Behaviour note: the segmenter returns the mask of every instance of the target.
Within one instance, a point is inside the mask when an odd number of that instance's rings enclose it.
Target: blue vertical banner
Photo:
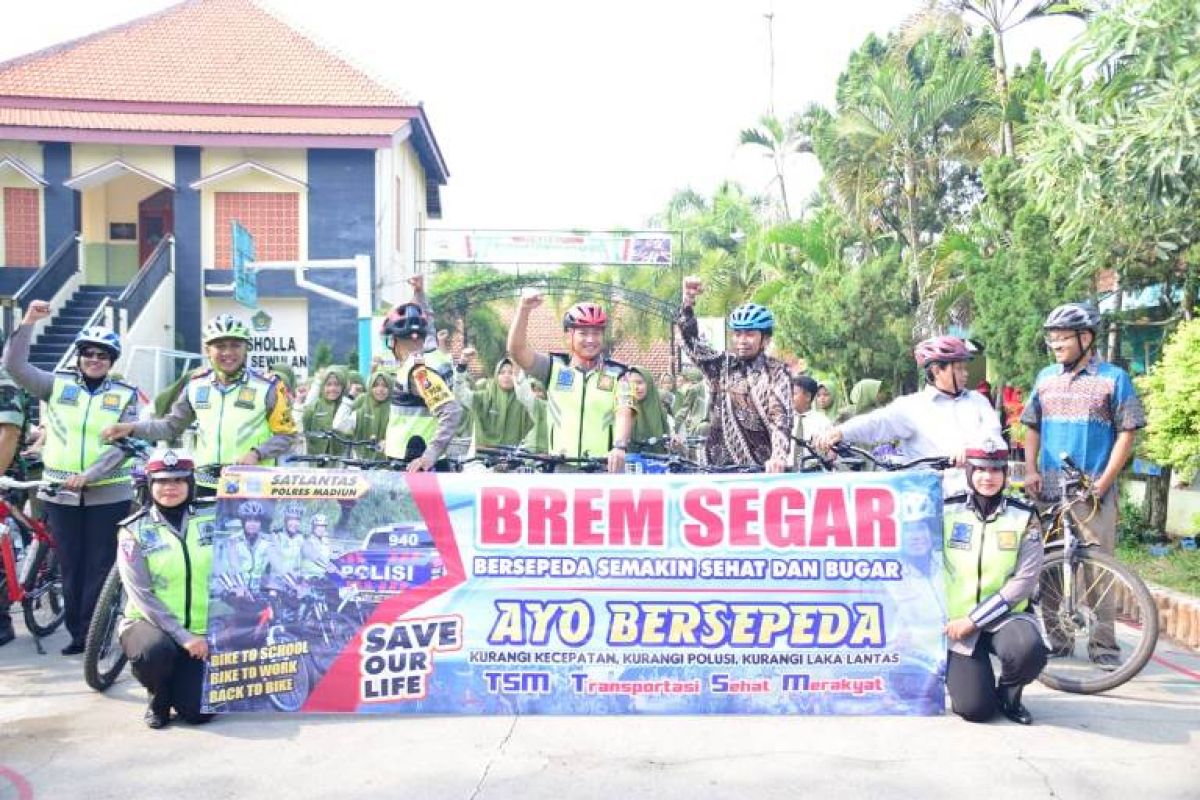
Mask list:
[[[266,710],[463,714],[507,713],[578,714],[938,714],[944,710],[945,639],[940,476],[931,472],[755,476],[406,474],[237,467],[223,475],[219,503],[205,700],[210,711]],[[238,511],[247,499],[268,513],[243,520]]]
[[[255,310],[258,306],[256,272],[252,265],[255,260],[255,243],[252,234],[237,221],[232,221],[232,263],[234,275],[234,298],[238,303]]]

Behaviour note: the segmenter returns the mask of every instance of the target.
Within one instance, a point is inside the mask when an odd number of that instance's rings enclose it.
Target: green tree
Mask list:
[[[1186,483],[1192,481],[1200,468],[1200,319],[1181,323],[1164,348],[1162,360],[1146,375],[1139,377],[1138,384],[1147,412],[1147,429],[1143,444],[1144,453],[1158,463],[1173,468]]]
[[[774,171],[774,176],[770,184],[777,185],[780,194],[782,217],[783,221],[791,220],[791,215],[786,187],[785,169],[789,158],[792,154],[811,152],[811,142],[804,132],[802,118],[797,116],[785,121],[780,120],[772,114],[766,114],[760,118],[758,127],[743,129],[740,134],[740,143],[744,146],[752,146],[760,149],[765,157],[771,160]]]
[[[1054,228],[1057,242],[1078,252],[1077,269],[1090,278],[1105,268],[1114,270],[1122,290],[1163,283],[1169,299],[1177,286],[1185,290],[1181,314],[1190,318],[1194,304],[1200,224],[1194,200],[1200,185],[1200,7],[1192,0],[1139,0],[1104,9],[1093,16],[1083,37],[1052,73],[1056,98],[1034,115],[1027,132],[1021,176]],[[1110,330],[1109,351],[1118,353],[1117,325]],[[1124,293],[1116,293],[1118,312]]]

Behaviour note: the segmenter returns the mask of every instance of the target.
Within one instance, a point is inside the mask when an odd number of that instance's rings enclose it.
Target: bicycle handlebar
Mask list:
[[[944,456],[923,457],[905,462],[895,462],[880,458],[867,450],[842,442],[833,445],[831,449],[840,456],[846,457],[851,455],[863,458],[878,467],[886,471],[901,471],[915,468],[921,466],[927,466],[937,470],[944,470],[954,466],[953,460]]]
[[[331,430],[332,431],[320,431],[306,432],[305,437],[309,439],[318,440],[326,440],[335,442],[342,445],[351,447],[370,446],[376,446],[378,442],[371,440],[356,440],[343,435]]]

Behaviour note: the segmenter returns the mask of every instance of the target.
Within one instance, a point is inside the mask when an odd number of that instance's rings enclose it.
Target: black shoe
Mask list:
[[[1111,671],[1116,669],[1121,666],[1121,660],[1118,654],[1110,652],[1105,652],[1089,655],[1090,661],[1106,671]]]
[[[7,626],[0,627],[0,646],[7,644],[15,639],[15,631],[10,622]]]
[[[1000,686],[997,690],[997,697],[1000,710],[1009,720],[1022,725],[1032,725],[1033,717],[1021,701],[1021,697],[1023,690],[1023,686]]]
[[[149,706],[144,713],[143,720],[147,727],[154,729],[160,729],[166,726],[169,722],[169,715],[157,711]]]
[[[75,642],[73,641],[61,650],[61,654],[65,656],[77,655],[84,653],[85,647],[83,643]]]

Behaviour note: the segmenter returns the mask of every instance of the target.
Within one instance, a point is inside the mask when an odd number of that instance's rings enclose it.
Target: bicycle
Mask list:
[[[759,473],[763,471],[759,465],[712,465],[695,461],[673,453],[651,453],[643,452],[630,457],[646,462],[653,462],[663,465],[665,473],[674,474],[710,474]]]
[[[38,488],[54,493],[61,490],[61,483],[43,480],[19,481],[3,475],[0,479],[0,595],[9,603],[20,603],[26,627],[33,636],[38,653],[44,655],[41,639],[53,633],[62,623],[65,616],[65,607],[56,545],[46,522],[26,516],[19,508],[20,502],[12,494]],[[19,555],[17,548],[28,542]]]
[[[1078,527],[1090,519],[1079,520],[1071,508],[1081,499],[1089,500],[1095,515],[1100,500],[1091,491],[1089,478],[1063,453],[1060,458],[1064,466],[1059,483],[1059,500],[1038,514],[1043,522],[1043,541],[1046,555],[1034,597],[1034,609],[1051,643],[1051,655],[1038,680],[1050,688],[1071,693],[1094,694],[1120,686],[1137,675],[1151,658],[1158,640],[1158,608],[1143,580],[1112,556],[1101,552],[1094,545],[1083,540]],[[1119,649],[1113,663],[1096,662],[1097,653],[1077,655],[1080,639],[1091,643],[1094,636],[1109,636],[1108,627]]]
[[[554,473],[559,466],[574,466],[579,472],[594,473],[606,471],[608,467],[607,458],[587,456],[577,457],[533,452],[518,446],[501,446],[497,447],[476,447],[477,458],[490,468],[504,467],[503,471],[515,473],[538,473],[545,474]]]

